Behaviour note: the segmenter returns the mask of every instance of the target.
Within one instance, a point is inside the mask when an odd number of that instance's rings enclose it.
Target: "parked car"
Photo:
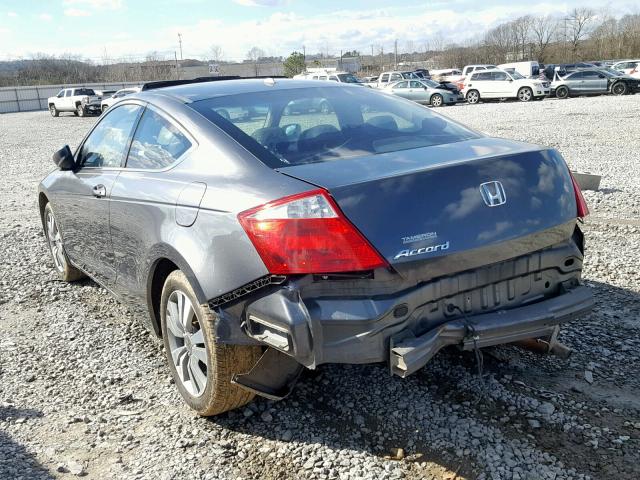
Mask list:
[[[439,107],[446,105],[454,105],[459,102],[464,101],[464,97],[455,87],[451,88],[431,80],[403,80],[386,86],[383,91],[423,104]]]
[[[63,89],[55,96],[49,97],[47,102],[49,110],[52,116],[58,117],[60,112],[72,112],[77,116],[84,116],[87,114],[100,114],[101,110],[100,103],[101,97],[95,93],[93,89],[81,87],[79,88],[69,88]]]
[[[640,78],[640,59],[634,60],[627,60],[615,63],[610,67],[613,69],[620,72],[635,78]]]
[[[555,78],[556,71],[560,77],[564,77],[569,73],[582,69],[592,69],[597,67],[591,63],[581,62],[569,64],[546,64],[544,70],[545,76],[552,82]]]
[[[482,71],[490,69],[496,69],[497,67],[496,65],[488,64],[480,64],[476,65],[468,65],[463,68],[462,75],[466,77],[467,76],[474,72],[478,71]]]
[[[420,68],[415,70],[412,72],[420,78],[420,79],[424,79],[427,80],[432,78],[428,69]]]
[[[296,75],[292,78],[302,80],[306,79],[309,80],[323,80],[339,82],[344,83],[349,83],[361,85],[363,83],[353,74],[348,72],[340,71],[317,71],[313,72],[309,72]]]
[[[621,74],[615,70],[605,69],[586,69],[573,72],[551,83],[551,92],[558,98],[567,98],[570,96],[606,94],[609,93],[616,95],[621,95],[635,93],[640,90],[640,79],[635,79],[629,76]]]
[[[521,62],[518,62],[502,64],[497,66],[497,68],[511,73],[515,71],[525,78],[538,78],[540,74],[540,66],[537,61],[525,61]]]
[[[462,78],[463,78],[462,71],[458,69],[443,69],[439,70],[431,70],[431,79],[440,82],[448,82],[455,83]]]
[[[141,91],[141,87],[130,87],[122,89],[115,92],[113,95],[104,97],[101,102],[101,108],[102,112],[106,111],[109,108],[116,102],[120,99],[130,94],[137,93]]]
[[[392,83],[405,79],[421,80],[414,72],[410,71],[387,71],[381,73],[378,78],[377,83],[373,88],[383,88]]]
[[[503,99],[516,98],[523,102],[534,100],[541,100],[550,94],[550,83],[534,79],[528,79],[524,77],[516,72],[510,73],[497,69],[473,72],[465,81],[463,93],[468,103],[472,104],[477,103],[482,99]]]
[[[39,184],[39,211],[55,269],[64,282],[88,275],[119,298],[164,342],[167,361],[176,387],[188,405],[202,415],[214,415],[247,404],[256,393],[275,400],[288,395],[304,367],[315,369],[319,364],[389,362],[390,372],[403,378],[421,368],[444,346],[456,345],[467,351],[528,338],[554,338],[559,325],[589,312],[594,302],[589,288],[580,284],[584,247],[579,221],[589,210],[561,155],[555,149],[484,136],[421,106],[364,88],[332,82],[252,79],[193,83],[128,95],[104,113],[73,154],[67,145],[53,155],[57,168]],[[283,113],[289,104],[322,97],[332,105],[333,117],[311,113],[299,124]],[[217,113],[221,110],[268,110],[263,122],[236,122]]]

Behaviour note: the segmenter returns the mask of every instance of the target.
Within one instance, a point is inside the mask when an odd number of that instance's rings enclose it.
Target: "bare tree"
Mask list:
[[[567,18],[568,24],[568,37],[571,44],[572,58],[576,60],[579,43],[588,35],[591,24],[595,17],[595,11],[591,8],[576,8],[570,12]]]
[[[510,23],[512,32],[514,39],[515,52],[523,61],[527,56],[527,46],[529,42],[529,37],[533,20],[533,17],[529,15],[525,15],[517,18]]]
[[[259,59],[265,56],[265,54],[263,50],[258,47],[254,46],[247,53],[247,59],[251,61],[254,65],[255,71],[255,76],[258,76],[258,63]]]
[[[511,23],[504,23],[488,31],[485,36],[484,42],[487,52],[487,60],[496,64],[503,63],[507,60],[509,53],[515,49],[515,37],[513,33],[513,29]]]
[[[546,60],[547,50],[551,41],[554,37],[557,29],[558,23],[557,19],[549,15],[545,16],[534,17],[531,24],[531,32],[536,48],[536,52],[537,60],[544,63]]]
[[[209,60],[213,60],[214,62],[218,63],[223,59],[224,55],[222,47],[218,45],[214,44],[212,44],[209,48],[208,52]]]

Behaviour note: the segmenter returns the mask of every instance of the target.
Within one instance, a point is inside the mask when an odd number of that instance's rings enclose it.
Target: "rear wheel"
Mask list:
[[[84,117],[85,115],[84,107],[80,104],[78,104],[76,110],[77,115],[81,117]]]
[[[560,86],[556,91],[556,97],[560,99],[564,99],[568,98],[569,95],[569,91],[567,87],[563,86]]]
[[[74,281],[85,277],[84,273],[79,270],[72,265],[69,260],[64,249],[63,241],[60,233],[58,224],[50,204],[48,202],[44,210],[44,218],[45,234],[50,250],[53,259],[54,265],[62,280],[68,282]]]
[[[221,344],[216,341],[214,333],[215,316],[207,306],[200,305],[186,276],[177,269],[169,275],[164,285],[161,298],[161,325],[165,350],[171,373],[178,389],[186,403],[200,415],[206,416],[219,414],[246,404],[253,399],[254,394],[231,383],[234,374],[248,372],[260,358],[262,351],[261,347],[255,346]]]
[[[471,104],[475,104],[479,102],[480,98],[480,93],[476,90],[470,90],[467,94],[466,96],[467,102]]]
[[[59,112],[54,104],[53,104],[49,106],[49,110],[52,117],[57,117],[59,116]]]
[[[527,87],[522,87],[524,88],[519,89],[517,96],[520,101],[525,102],[531,101],[533,97],[533,93],[531,88]]]
[[[612,93],[615,95],[623,95],[627,93],[627,87],[626,83],[625,83],[621,81],[614,83],[612,87],[611,88]]]
[[[442,95],[438,94],[434,94],[433,96],[432,94],[431,100],[430,102],[433,107],[439,107],[443,105],[443,99]]]

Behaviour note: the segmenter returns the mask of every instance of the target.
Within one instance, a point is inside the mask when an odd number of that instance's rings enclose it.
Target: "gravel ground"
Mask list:
[[[585,225],[588,249],[584,278],[597,297],[597,309],[584,320],[570,324],[562,331],[561,340],[575,350],[568,360],[507,346],[485,352],[485,378],[477,378],[473,356],[452,350],[443,351],[426,367],[406,380],[389,376],[385,366],[325,366],[305,374],[291,398],[278,403],[260,399],[245,408],[211,419],[198,418],[184,406],[170,380],[161,347],[107,292],[89,280],[69,285],[57,282],[35,209],[37,182],[51,169],[50,154],[65,142],[76,145],[95,120],[66,115],[53,119],[45,112],[0,115],[0,205],[0,465],[0,478],[138,478],[161,479],[185,478],[454,479],[636,479],[640,477],[640,377],[637,370],[640,347],[640,253],[640,178],[637,161],[640,144],[640,96],[538,101],[532,104],[498,103],[443,108],[439,111],[489,134],[557,146],[573,168],[603,175],[601,192],[585,192],[593,213]]]

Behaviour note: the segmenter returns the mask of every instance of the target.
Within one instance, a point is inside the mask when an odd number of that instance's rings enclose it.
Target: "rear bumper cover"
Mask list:
[[[310,369],[324,363],[342,363],[363,364],[389,361],[392,372],[403,377],[422,367],[444,346],[458,344],[462,349],[474,347],[471,332],[475,332],[475,343],[480,347],[549,335],[553,327],[589,311],[594,303],[590,289],[579,284],[582,262],[581,249],[573,241],[508,260],[434,279],[400,291],[384,290],[385,278],[356,281],[313,278],[285,279],[280,283],[272,283],[225,306],[211,306],[217,313],[216,337],[221,343],[267,345],[289,356]],[[387,286],[397,287],[396,278],[389,278]]]
[[[499,311],[447,322],[421,336],[406,338],[396,343],[392,339],[389,362],[392,373],[404,377],[423,367],[440,349],[448,345],[460,345],[464,351],[493,345],[509,343],[529,338],[537,338],[550,335],[555,326],[587,313],[593,308],[594,303],[592,293],[588,287],[578,286],[558,296],[538,303],[506,311]]]

